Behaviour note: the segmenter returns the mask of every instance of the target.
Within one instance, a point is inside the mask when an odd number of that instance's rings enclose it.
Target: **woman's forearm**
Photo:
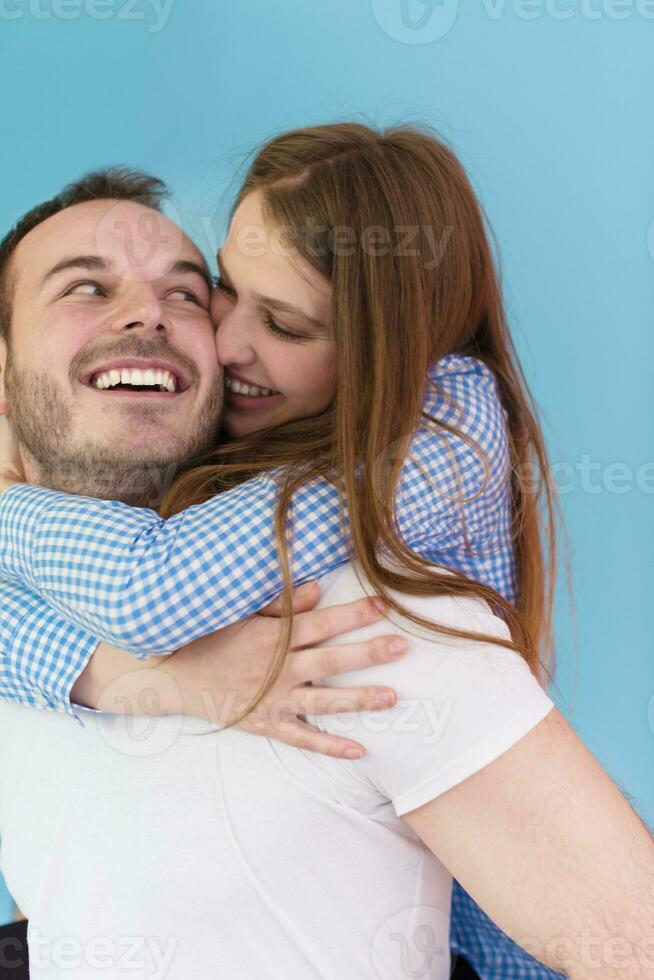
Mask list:
[[[268,476],[245,484],[164,521],[155,512],[110,501],[63,494],[25,484],[17,485],[0,497],[0,572],[24,582],[64,616],[114,647],[145,655],[164,654],[256,612],[277,596],[283,587],[274,523],[278,487]],[[341,494],[325,480],[301,489],[294,499],[294,527],[298,540],[293,557],[293,579],[297,583],[323,575],[348,559],[341,523]]]
[[[170,673],[161,668],[170,657],[155,656],[139,661],[129,652],[102,642],[73,686],[70,697],[71,703],[113,714],[135,714],[156,715],[185,713],[181,687],[172,681]]]
[[[142,655],[163,654],[255,613],[279,594],[283,585],[275,528],[279,486],[271,475],[262,475],[165,520],[152,510],[20,484],[0,496],[0,573],[20,579],[72,622],[112,645]],[[466,439],[429,427],[419,433],[404,468],[397,495],[397,526],[409,546],[435,560],[442,545],[451,557],[465,542],[466,528],[496,527],[499,512],[509,511],[508,453],[503,412],[492,376],[472,359],[454,359],[452,374],[438,375],[437,392],[425,405],[432,417],[453,425],[458,401],[465,402],[469,421],[458,420]],[[346,526],[344,502],[338,489],[321,478],[300,486],[293,495],[290,522],[292,530],[291,573],[296,584],[325,575],[351,557]],[[501,562],[496,588],[506,594],[512,582]],[[493,478],[486,483],[482,452]],[[466,522],[462,521],[460,498],[466,499]]]
[[[20,582],[0,577],[0,699],[39,708],[65,711],[72,719],[80,719],[72,707],[69,696],[73,684],[88,663],[99,643],[94,635],[72,624],[54,610],[39,596]]]

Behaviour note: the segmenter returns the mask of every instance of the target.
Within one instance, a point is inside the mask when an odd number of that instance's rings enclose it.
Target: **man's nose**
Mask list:
[[[140,333],[160,333],[165,331],[167,327],[161,303],[156,293],[148,285],[143,285],[126,298],[114,321],[113,328],[116,332],[133,331]]]

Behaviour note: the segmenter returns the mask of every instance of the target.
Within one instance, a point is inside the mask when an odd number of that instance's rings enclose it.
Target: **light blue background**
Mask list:
[[[402,25],[400,0],[331,0],[327,5],[308,0],[174,0],[168,20],[156,17],[150,0],[138,0],[128,20],[122,0],[100,9],[111,17],[99,21],[91,1],[0,0],[0,85],[3,94],[0,229],[89,167],[121,161],[159,173],[174,186],[181,220],[208,254],[220,235],[220,206],[229,198],[231,176],[244,153],[278,130],[364,115],[379,125],[409,119],[434,123],[462,155],[497,232],[503,256],[506,292],[518,346],[545,420],[552,456],[567,491],[561,497],[569,527],[577,613],[578,657],[568,604],[562,593],[558,613],[558,705],[648,823],[654,822],[654,659],[650,615],[654,593],[654,478],[638,487],[638,468],[654,459],[652,299],[654,292],[654,111],[654,4],[645,0],[562,0],[531,3],[473,0],[437,3],[423,31]],[[585,458],[602,468],[591,477],[600,490],[591,493],[576,468]],[[611,488],[613,462],[629,466],[627,493]],[[409,12],[416,19],[425,6],[411,0]]]

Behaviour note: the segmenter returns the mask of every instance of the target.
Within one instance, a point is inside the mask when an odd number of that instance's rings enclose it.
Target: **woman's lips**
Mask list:
[[[237,410],[254,412],[268,407],[281,401],[283,397],[280,393],[268,396],[251,396],[234,393],[225,387],[225,407],[232,408]]]

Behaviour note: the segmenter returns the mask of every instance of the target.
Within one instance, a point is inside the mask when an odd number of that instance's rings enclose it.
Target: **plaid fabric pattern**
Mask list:
[[[519,946],[495,924],[458,882],[454,878],[452,893],[450,939],[452,955],[462,956],[468,961],[482,980],[565,980],[565,976],[546,967]]]
[[[101,638],[140,657],[166,653],[257,611],[279,593],[282,585],[272,520],[279,490],[274,474],[266,474],[165,521],[156,512],[21,484],[0,497],[0,641],[2,645],[0,697],[55,710],[65,710],[83,724],[69,703],[68,692]],[[396,504],[396,526],[407,544],[422,556],[493,587],[513,602],[515,598],[515,573],[511,541],[510,462],[505,414],[492,372],[474,357],[451,355],[432,368],[425,389],[424,422],[412,440],[410,455],[404,463]],[[290,525],[292,530],[291,567],[296,584],[321,576],[348,560],[347,512],[338,489],[323,481],[312,481],[294,494]],[[465,956],[483,980],[517,980],[561,976],[540,965],[497,928],[456,882],[452,908],[452,951]],[[374,461],[377,478],[382,478],[387,460]],[[443,426],[456,426],[463,438]]]
[[[78,626],[115,645],[140,654],[161,655],[258,610],[280,592],[282,585],[272,517],[278,496],[278,481],[268,473],[164,521],[156,512],[115,502],[65,494],[21,483],[0,497],[0,574],[20,580]],[[509,459],[505,415],[491,371],[474,357],[450,356],[434,367],[425,390],[425,412],[439,422],[460,427],[465,439],[425,422],[413,439],[397,496],[396,517],[399,532],[415,551],[448,567],[457,568],[512,597],[515,590],[511,549]],[[342,521],[343,503],[339,490],[323,480],[306,483],[294,496],[291,515],[293,580],[299,583],[326,573],[348,560],[347,523]],[[385,460],[374,461],[378,478],[383,479]]]
[[[98,645],[98,640],[86,631],[71,624],[53,609],[40,597],[18,582],[0,578],[0,698],[32,706],[65,712],[83,726],[81,719],[70,701],[70,691]]]

